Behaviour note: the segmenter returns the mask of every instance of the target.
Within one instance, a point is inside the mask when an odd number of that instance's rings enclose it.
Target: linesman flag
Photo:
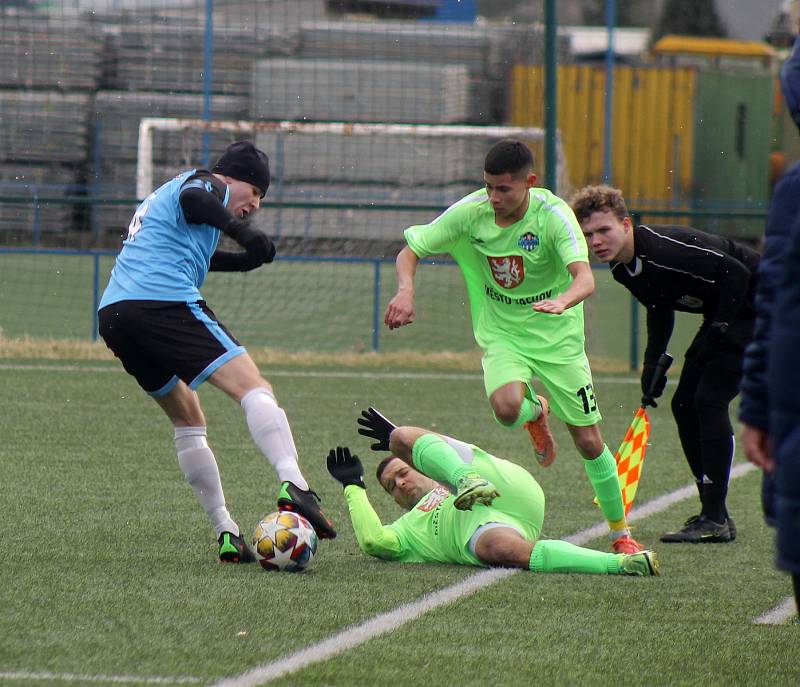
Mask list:
[[[647,405],[657,406],[653,398],[660,396],[666,384],[666,373],[674,359],[668,354],[663,352],[655,364],[647,389],[643,389],[644,393],[641,404],[636,413],[615,456],[625,513],[627,515],[634,501],[643,467],[643,463],[650,434],[650,422],[646,409]]]
[[[650,421],[645,406],[641,406],[637,411],[615,456],[625,515],[627,515],[634,501],[640,478],[650,433]]]
[[[637,410],[621,444],[615,456],[625,515],[629,512],[634,500],[640,479],[647,446],[650,434],[650,420],[646,410],[647,405],[656,405],[653,399],[661,394],[666,383],[666,373],[673,360],[669,354],[665,353],[659,357],[654,369],[640,406]]]

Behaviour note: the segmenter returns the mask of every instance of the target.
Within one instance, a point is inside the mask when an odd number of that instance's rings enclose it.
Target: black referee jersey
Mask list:
[[[647,307],[648,344],[646,354],[658,355],[665,350],[672,331],[675,310],[703,315],[704,322],[724,322],[730,324],[737,318],[753,318],[755,314],[754,298],[756,273],[760,256],[755,250],[726,238],[689,227],[670,225],[641,225],[634,227],[634,260],[627,264],[612,261],[610,265],[614,279],[628,288],[638,301]]]

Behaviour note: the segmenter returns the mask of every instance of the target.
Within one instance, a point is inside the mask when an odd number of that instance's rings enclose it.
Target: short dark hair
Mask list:
[[[388,464],[397,457],[392,455],[386,457],[379,462],[376,469],[376,477],[378,482],[382,484],[381,477]]]
[[[498,175],[509,173],[515,174],[532,169],[534,163],[532,151],[523,142],[513,139],[503,139],[492,146],[485,157],[484,171],[489,174]]]
[[[607,185],[595,185],[582,188],[570,199],[570,205],[579,223],[587,219],[595,212],[611,212],[618,220],[623,220],[629,213],[621,190]]]

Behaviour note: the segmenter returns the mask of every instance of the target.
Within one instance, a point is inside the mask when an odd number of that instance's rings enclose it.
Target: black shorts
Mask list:
[[[179,378],[194,390],[217,369],[227,361],[246,351],[217,318],[204,301],[188,303],[179,302],[131,300],[122,301],[106,306],[99,311],[99,333],[128,373],[135,377],[140,386],[151,396],[164,396],[172,390]]]

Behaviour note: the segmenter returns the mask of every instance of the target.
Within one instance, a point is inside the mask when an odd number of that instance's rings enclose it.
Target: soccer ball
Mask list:
[[[287,511],[279,511],[266,515],[256,526],[253,538],[253,548],[256,558],[265,570],[297,572],[304,570],[312,561],[316,552],[318,543],[317,534],[307,519],[298,513]]]

